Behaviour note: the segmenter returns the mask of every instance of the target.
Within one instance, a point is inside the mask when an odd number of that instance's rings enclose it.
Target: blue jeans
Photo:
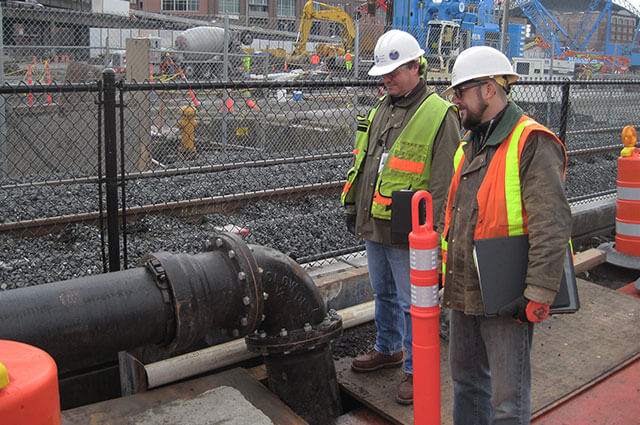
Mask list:
[[[466,315],[459,311],[452,310],[450,314],[450,339],[449,344],[450,366],[454,392],[453,420],[455,425],[529,424],[531,415],[530,394],[531,381],[530,364],[530,352],[533,334],[533,323],[519,323],[510,318],[502,317],[490,317]]]
[[[413,374],[412,359],[412,331],[410,311],[411,304],[410,283],[410,262],[408,249],[396,248],[383,244],[367,240],[365,240],[369,272],[369,276],[374,294],[375,306],[375,313],[374,317],[377,329],[376,344],[373,348],[383,354],[389,355],[402,351],[403,345],[408,353],[404,361],[404,372]]]

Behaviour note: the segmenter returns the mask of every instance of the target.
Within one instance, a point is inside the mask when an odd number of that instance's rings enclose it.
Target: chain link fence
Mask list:
[[[198,26],[191,19],[135,20],[140,32],[125,32],[123,19],[79,12],[62,12],[73,28],[56,38],[24,44],[6,36],[19,24],[45,22],[50,9],[17,10],[10,13],[3,7],[5,85],[0,88],[0,290],[54,281],[133,266],[145,253],[161,251],[199,252],[203,241],[220,230],[242,233],[248,242],[273,247],[305,264],[339,255],[358,255],[364,242],[347,233],[338,199],[351,159],[357,116],[366,114],[383,92],[377,80],[355,78],[369,69],[365,53],[348,72],[338,60],[323,69],[276,60],[273,56],[250,53],[250,63],[243,62],[248,52],[209,52],[209,76],[187,78],[183,61],[175,48],[179,33]],[[640,81],[621,81],[521,81],[513,86],[511,96],[526,112],[561,136],[570,152],[567,179],[567,196],[577,200],[615,191],[621,127],[639,122]],[[128,46],[122,34],[139,41],[138,35],[148,36],[152,68],[143,68],[136,83],[132,66],[140,54],[128,59],[128,69],[118,69],[106,53]],[[275,39],[265,42],[268,48],[293,49],[295,33],[273,25],[271,36],[287,33],[291,40]],[[236,33],[241,46],[244,27],[226,21],[228,33]],[[428,82],[431,89],[440,94],[448,83],[447,79]],[[93,41],[91,27],[106,33]],[[62,18],[53,16],[49,28],[56,28]],[[21,76],[31,68],[31,85]],[[361,26],[356,40],[364,42]],[[114,31],[121,35],[116,49]],[[256,52],[264,47],[255,43]]]

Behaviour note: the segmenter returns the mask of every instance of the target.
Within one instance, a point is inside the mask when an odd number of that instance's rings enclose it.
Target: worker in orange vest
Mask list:
[[[345,60],[346,68],[347,72],[350,72],[352,68],[352,57],[350,53],[346,51],[345,56]]]
[[[315,53],[311,56],[310,61],[310,62],[313,66],[313,69],[316,70],[319,68],[320,60],[319,56]]]
[[[442,229],[442,253],[444,284],[443,306],[450,309],[449,357],[454,397],[453,423],[490,423],[529,424],[531,413],[531,373],[530,354],[535,323],[546,319],[561,283],[567,247],[571,233],[571,211],[566,198],[564,177],[567,165],[567,154],[563,144],[554,133],[523,113],[522,109],[508,98],[511,84],[519,78],[507,57],[498,50],[487,46],[476,46],[465,50],[457,57],[452,72],[452,84],[443,92],[443,96],[453,95],[452,101],[459,107],[463,127],[469,130],[460,143],[454,158],[454,176],[451,182]],[[479,280],[475,251],[482,239],[503,238],[505,243],[526,237],[529,245],[523,294],[500,308],[496,315],[488,315]]]

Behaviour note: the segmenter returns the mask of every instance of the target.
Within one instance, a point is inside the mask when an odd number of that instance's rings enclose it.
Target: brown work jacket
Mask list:
[[[571,212],[566,198],[564,181],[565,157],[561,144],[543,133],[532,132],[523,148],[520,165],[520,174],[522,198],[527,215],[530,249],[524,297],[545,304],[552,304],[558,289],[562,274],[566,247],[571,231]],[[452,208],[454,209],[449,230],[446,236],[448,256],[443,301],[443,306],[472,315],[483,315],[484,311],[473,254],[473,242],[478,213],[476,194],[482,182],[494,153],[502,141],[509,136],[522,114],[522,109],[510,102],[503,115],[485,144],[474,158],[472,143],[467,143],[464,148],[466,158],[461,170],[461,179]]]

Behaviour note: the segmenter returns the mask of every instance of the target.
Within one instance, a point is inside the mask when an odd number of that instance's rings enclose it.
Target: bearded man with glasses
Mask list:
[[[545,320],[560,286],[571,229],[571,212],[566,198],[564,185],[567,157],[564,145],[550,130],[523,114],[522,109],[508,99],[510,84],[519,79],[508,58],[498,50],[484,45],[463,50],[454,63],[451,85],[442,95],[454,94],[453,102],[459,107],[463,126],[468,132],[460,143],[454,162],[454,174],[445,210],[442,238],[442,250],[444,283],[443,306],[450,310],[449,359],[454,391],[453,421],[455,425],[529,424],[531,413],[530,393],[531,383],[530,353],[535,323]],[[523,295],[500,308],[498,315],[486,315],[474,250],[481,245],[481,240],[499,238],[506,243],[528,237],[528,257],[521,260],[527,264]]]

